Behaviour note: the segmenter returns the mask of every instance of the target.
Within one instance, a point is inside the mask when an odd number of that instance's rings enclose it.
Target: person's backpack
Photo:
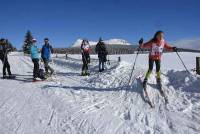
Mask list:
[[[44,64],[41,63],[41,61],[39,61],[39,68],[38,77],[41,79],[45,79],[47,77],[45,77]]]
[[[45,74],[44,69],[40,68],[39,71],[38,77],[41,79],[45,79]]]

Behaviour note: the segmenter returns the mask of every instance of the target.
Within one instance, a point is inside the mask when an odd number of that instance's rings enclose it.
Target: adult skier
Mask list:
[[[7,43],[5,39],[1,39],[0,42],[0,58],[3,64],[3,79],[8,78],[13,78],[12,73],[11,75],[10,65],[8,61],[8,57],[7,56],[9,51],[10,53],[11,49],[11,48]],[[9,76],[7,78],[6,73],[6,69],[7,71]]]
[[[30,50],[31,58],[34,65],[33,72],[33,82],[37,81],[37,78],[44,79],[45,79],[45,77],[40,75],[39,68],[39,58],[40,60],[39,55],[39,51],[36,44],[37,40],[36,39],[32,39]]]
[[[88,70],[88,66],[90,62],[90,53],[91,49],[90,46],[89,41],[84,39],[82,42],[81,46],[82,60],[83,64],[82,68],[82,72],[81,75],[83,76],[90,75],[89,71]]]
[[[104,64],[107,60],[106,57],[108,53],[106,47],[105,43],[103,41],[101,37],[99,40],[99,41],[96,46],[95,50],[98,55],[99,61],[99,72],[105,71],[104,70]]]
[[[49,39],[47,38],[44,39],[44,44],[42,48],[41,55],[43,61],[45,66],[45,71],[46,75],[49,75],[49,71],[50,69],[50,74],[51,76],[54,72],[54,71],[49,65],[51,55],[53,52],[52,46],[49,44]]]
[[[161,63],[161,57],[164,49],[166,49],[168,51],[177,51],[177,48],[175,47],[171,47],[164,39],[164,35],[163,31],[157,31],[154,36],[151,40],[143,44],[143,40],[142,38],[139,42],[140,46],[140,48],[143,48],[150,49],[149,56],[149,68],[144,79],[143,84],[144,88],[146,88],[146,86],[149,76],[150,78],[150,73],[151,75],[153,69],[154,63],[155,61],[156,66],[157,82],[157,83],[161,83],[161,73],[160,69]]]

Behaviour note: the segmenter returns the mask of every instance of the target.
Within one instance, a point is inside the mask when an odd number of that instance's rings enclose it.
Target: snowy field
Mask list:
[[[106,71],[102,73],[98,73],[98,63],[97,56],[92,56],[91,65],[90,64],[91,75],[87,77],[80,76],[82,63],[79,55],[69,55],[70,59],[66,60],[64,55],[58,55],[58,58],[53,58],[52,66],[56,71],[56,75],[46,81],[35,83],[31,82],[33,65],[29,57],[25,56],[21,53],[13,53],[9,55],[9,60],[13,74],[16,74],[16,80],[6,80],[0,79],[0,134],[200,134],[200,77],[193,72],[189,74],[185,71],[183,66],[175,53],[164,54],[162,61],[162,78],[163,88],[167,95],[170,103],[166,106],[156,86],[155,73],[152,74],[148,86],[149,95],[156,107],[151,109],[148,104],[144,102],[142,87],[136,78],[145,74],[148,67],[148,54],[139,55],[130,85],[128,83],[135,55],[121,55],[122,62],[117,62],[119,55],[109,56],[110,62],[110,66],[108,66]],[[195,61],[196,56],[200,56],[200,54],[190,53],[179,53],[189,70],[195,68]],[[2,71],[2,63],[0,67]],[[1,70],[0,75],[2,75]]]

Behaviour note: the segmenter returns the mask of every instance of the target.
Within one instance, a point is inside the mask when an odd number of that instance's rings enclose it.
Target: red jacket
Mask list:
[[[164,39],[160,41],[155,41],[149,40],[151,41],[144,43],[145,44],[141,45],[141,49],[142,48],[150,49],[149,58],[153,60],[161,60],[161,56],[164,48],[165,49],[168,51],[173,51],[173,47],[171,47]]]
[[[82,49],[84,53],[88,53],[89,54],[91,50],[90,45],[88,44],[84,44],[86,45],[82,44],[81,46],[81,50]]]

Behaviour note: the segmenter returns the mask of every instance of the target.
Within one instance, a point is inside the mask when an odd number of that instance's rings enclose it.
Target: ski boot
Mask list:
[[[162,96],[164,96],[164,91],[162,90],[162,86],[161,79],[159,78],[156,79],[158,87],[158,88]]]
[[[3,75],[2,79],[6,79],[6,75]]]
[[[85,71],[82,71],[81,76],[86,76],[87,75]]]
[[[54,74],[54,70],[52,70],[50,74],[52,76]]]
[[[85,74],[87,75],[85,76],[87,76],[91,75],[90,74],[87,70]]]
[[[162,79],[158,78],[156,79],[157,83],[159,89],[162,89],[162,85],[161,80]]]

